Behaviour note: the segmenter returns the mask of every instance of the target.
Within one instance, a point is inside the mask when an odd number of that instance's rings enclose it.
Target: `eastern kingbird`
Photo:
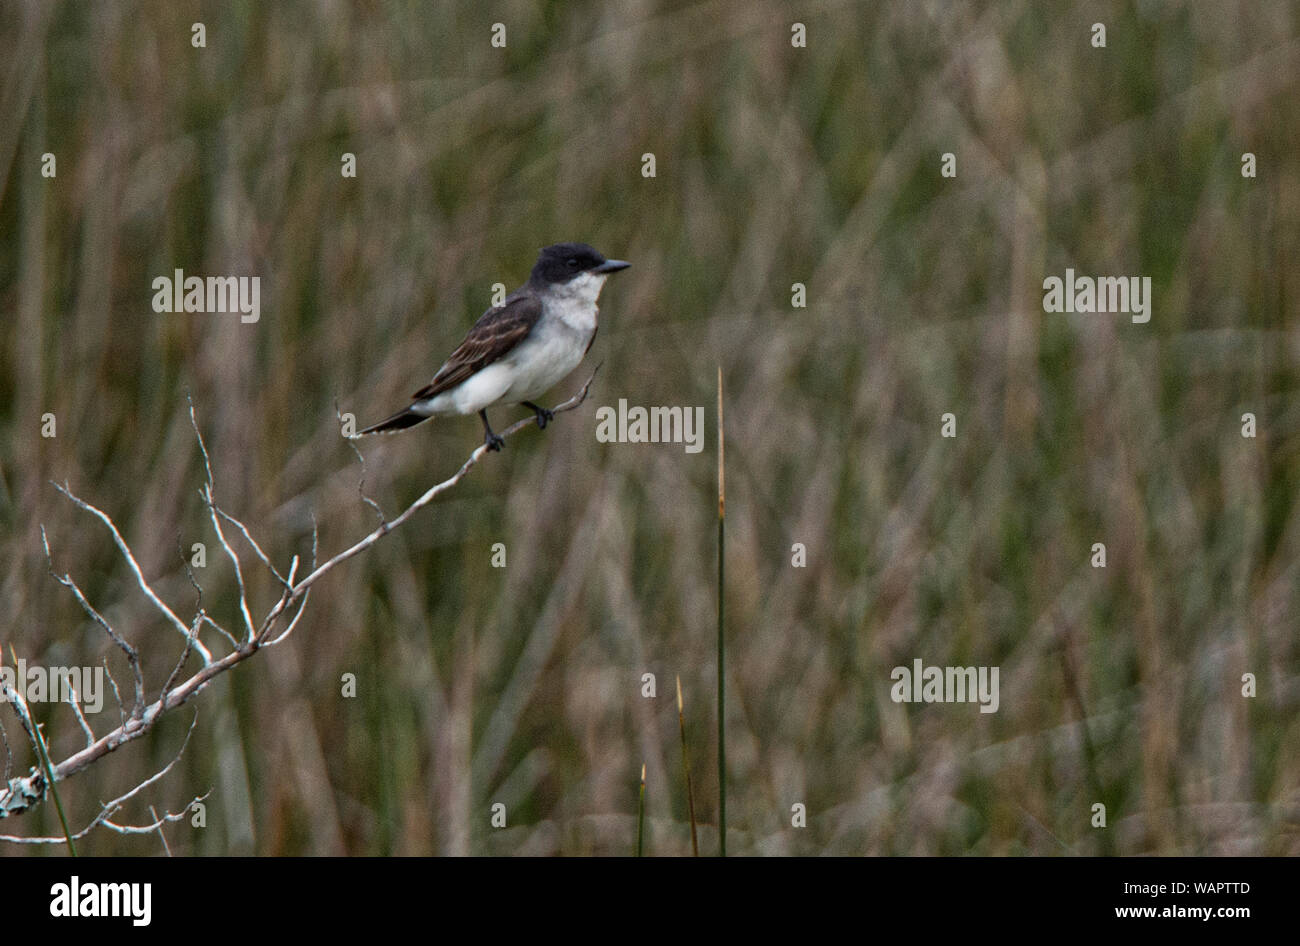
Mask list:
[[[628,262],[609,259],[584,243],[561,243],[543,248],[526,284],[483,314],[429,383],[413,395],[413,404],[383,421],[361,431],[360,435],[396,431],[418,424],[431,417],[465,415],[477,412],[484,425],[486,447],[499,452],[505,441],[490,428],[485,408],[499,403],[519,404],[535,412],[539,428],[544,429],[554,415],[532,401],[568,375],[582,360],[597,334],[597,298],[608,275],[628,267]]]

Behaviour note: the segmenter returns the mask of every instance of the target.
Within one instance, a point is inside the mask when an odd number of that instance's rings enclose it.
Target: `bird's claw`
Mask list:
[[[485,445],[489,451],[500,452],[504,445],[505,441],[503,437],[494,433],[491,433],[485,436]]]
[[[544,408],[539,408],[536,412],[537,425],[540,430],[544,430],[547,426],[549,422],[554,418],[554,411]]]

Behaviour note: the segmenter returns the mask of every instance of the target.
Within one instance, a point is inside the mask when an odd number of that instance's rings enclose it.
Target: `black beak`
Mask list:
[[[609,259],[590,270],[596,274],[607,274],[619,271],[628,268],[631,264],[625,261],[613,259]]]

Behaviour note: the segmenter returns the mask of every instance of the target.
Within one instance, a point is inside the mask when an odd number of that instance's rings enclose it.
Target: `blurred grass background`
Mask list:
[[[294,639],[231,672],[197,699],[198,729],[181,766],[127,814],[137,820],[212,788],[206,828],[168,828],[173,851],[196,854],[626,854],[633,851],[639,765],[647,763],[647,851],[690,851],[672,680],[682,676],[703,851],[717,850],[713,698],[714,425],[704,450],[595,442],[596,405],[702,405],[712,420],[714,369],[721,364],[727,395],[729,850],[742,854],[1300,853],[1300,333],[1300,10],[1294,2],[629,3],[5,3],[0,6],[0,455],[1,645],[35,664],[125,666],[45,568],[38,525],[48,527],[55,561],[143,651],[151,689],[171,670],[178,642],[145,605],[105,533],[48,486],[62,480],[115,517],[157,588],[184,615],[194,602],[177,547],[207,541],[206,606],[235,627],[233,576],[204,521],[187,388],[213,455],[218,497],[281,562],[308,550],[313,511],[327,556],[370,529],[354,457],[338,436],[333,402],[368,423],[406,402],[489,303],[491,283],[522,283],[540,245],[574,238],[635,264],[607,287],[591,363],[605,362],[587,405],[542,433],[526,430],[435,507],[318,585]],[[458,466],[482,435],[470,417],[366,445],[368,490],[391,515]],[[1042,280],[1069,267],[1080,273],[1153,277],[1153,319],[1042,313]],[[74,824],[173,756],[191,717],[182,709],[148,740],[128,747],[62,786]],[[889,671],[919,656],[928,665],[1000,665],[1001,709],[891,703]],[[180,268],[188,275],[260,275],[262,318],[153,313],[151,279]],[[159,839],[98,833],[81,844],[88,853],[160,853]],[[56,758],[81,744],[67,707],[40,706]],[[0,831],[58,834],[50,804]],[[250,590],[264,612],[276,589],[259,577]],[[940,414],[957,414],[957,439],[939,438]],[[488,827],[492,803],[506,803],[509,828]],[[1089,567],[1092,542],[1107,543],[1108,568]],[[1106,832],[1088,826],[1094,801],[1108,807]],[[791,308],[791,283],[807,283],[809,307]],[[1243,412],[1258,415],[1258,439],[1240,437]],[[1258,155],[1258,179],[1240,177],[1244,151]],[[957,155],[956,180],[939,176],[942,153]],[[1090,46],[1092,22],[1107,24],[1107,48]],[[791,48],[794,21],[807,24],[808,48]],[[45,151],[57,154],[57,179],[39,176]],[[57,415],[57,438],[38,436],[45,411]],[[489,45],[493,23],[507,24],[507,49]],[[639,695],[645,672],[657,674],[658,699]],[[807,828],[790,828],[792,804],[807,805]],[[808,567],[791,568],[792,543],[807,545]],[[508,567],[489,567],[496,541],[507,544]],[[340,697],[342,674],[356,674],[357,698]],[[351,151],[359,176],[340,177],[340,155]],[[22,735],[7,710],[0,723],[20,750]],[[1245,672],[1259,678],[1256,699],[1240,696]],[[189,45],[196,21],[206,24],[207,49]]]

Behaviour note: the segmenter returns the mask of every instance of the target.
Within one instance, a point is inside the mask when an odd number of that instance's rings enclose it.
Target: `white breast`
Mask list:
[[[598,311],[596,302],[608,274],[584,273],[567,282],[553,287],[551,291],[555,306],[554,311],[569,325],[581,331],[595,331]]]
[[[589,317],[585,321],[591,325],[590,329],[574,326],[573,319],[564,314],[540,321],[529,337],[502,361],[511,365],[512,381],[502,396],[503,401],[514,403],[539,397],[573,371],[581,361],[595,331],[595,315],[593,306]]]

